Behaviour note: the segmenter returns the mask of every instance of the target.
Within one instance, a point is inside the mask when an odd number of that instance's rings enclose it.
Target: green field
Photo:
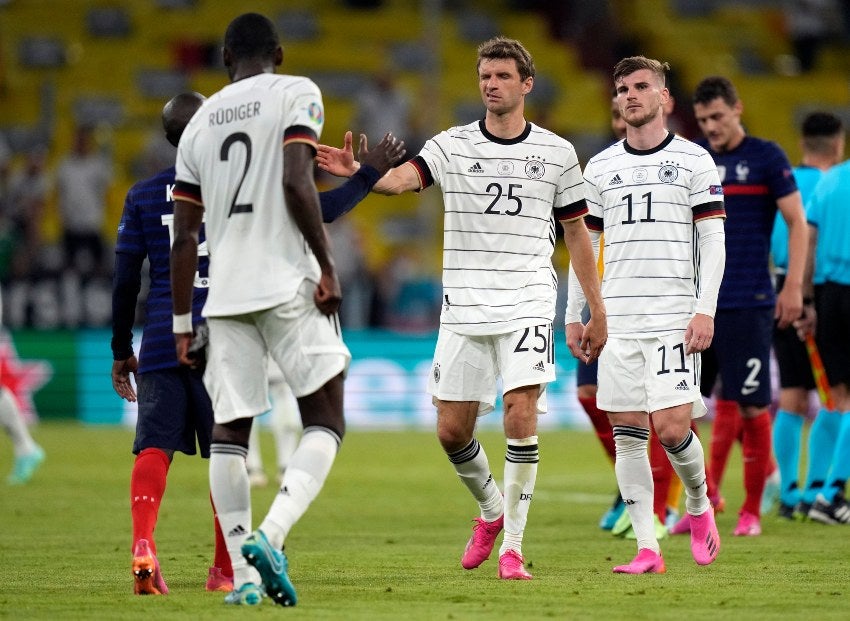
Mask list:
[[[203,586],[213,547],[205,461],[178,455],[172,467],[157,534],[159,556],[171,593],[163,597],[134,597],[130,572],[129,484],[132,432],[121,428],[86,428],[73,423],[44,423],[33,431],[49,457],[30,485],[3,489],[0,516],[0,618],[39,619],[200,619],[285,617],[289,619],[609,619],[741,619],[848,618],[850,532],[846,527],[783,522],[771,515],[763,519],[763,536],[743,539],[731,537],[741,496],[740,456],[734,452],[723,491],[731,511],[717,517],[723,546],[717,563],[701,568],[692,561],[687,536],[662,541],[668,572],[664,575],[612,575],[611,566],[631,560],[635,542],[615,538],[596,527],[615,490],[613,475],[591,431],[542,432],[540,469],[523,550],[535,579],[529,582],[499,581],[494,557],[475,571],[464,571],[458,562],[476,510],[430,432],[350,432],[323,492],[287,540],[291,576],[300,597],[297,608],[274,607],[269,599],[256,608],[224,607],[221,594],[204,593]],[[498,479],[505,445],[498,434],[486,433],[482,437]],[[254,490],[255,522],[264,514],[275,490]],[[9,441],[0,439],[0,472],[4,477],[11,464]],[[262,444],[268,464],[274,452],[268,432]]]

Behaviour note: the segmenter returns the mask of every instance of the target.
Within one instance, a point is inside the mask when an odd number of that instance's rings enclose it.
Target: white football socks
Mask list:
[[[321,489],[329,473],[338,451],[341,439],[327,427],[312,426],[306,428],[285,472],[280,490],[260,527],[274,549],[281,549],[284,541],[291,528],[306,511]]]
[[[503,501],[502,494],[492,474],[484,449],[474,437],[471,442],[463,449],[448,456],[459,478],[472,494],[479,505],[482,518],[486,521],[491,522],[499,518],[503,513]]]
[[[522,541],[535,485],[539,459],[538,438],[536,435],[520,439],[508,439],[504,472],[504,499],[505,513],[503,541],[499,552],[500,556],[510,549],[522,554]]]
[[[654,488],[650,463],[647,450],[650,429],[624,425],[615,425],[613,431],[616,451],[615,472],[621,495],[625,504],[636,536],[638,549],[649,549],[660,554],[660,548],[654,530],[653,492]]]

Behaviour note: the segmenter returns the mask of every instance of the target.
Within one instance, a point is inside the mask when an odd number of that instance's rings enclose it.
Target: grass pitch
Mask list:
[[[225,607],[221,594],[204,593],[203,586],[213,547],[205,460],[178,454],[172,466],[156,536],[161,565],[172,594],[162,597],[134,597],[130,571],[129,477],[132,464],[132,431],[118,428],[92,428],[73,423],[43,423],[33,433],[47,451],[47,461],[27,487],[4,487],[0,504],[0,619],[159,619],[194,620],[231,618],[461,620],[494,619],[738,619],[847,618],[850,529],[809,523],[792,523],[765,515],[761,538],[734,538],[731,534],[742,495],[739,451],[734,451],[723,488],[729,510],[717,517],[723,545],[717,563],[701,568],[692,561],[686,535],[661,541],[668,571],[665,575],[612,575],[612,566],[632,559],[636,543],[616,538],[596,527],[615,490],[614,475],[591,431],[542,431],[540,468],[524,544],[524,554],[535,579],[528,582],[499,581],[495,554],[477,570],[464,571],[458,562],[477,510],[430,432],[349,432],[326,487],[285,544],[300,604],[288,610],[267,601],[255,608]],[[498,479],[505,443],[498,433],[480,435]],[[264,515],[276,490],[253,490],[255,524]],[[4,477],[11,465],[10,443],[0,440],[0,472]],[[262,434],[267,465],[274,455],[269,433]]]

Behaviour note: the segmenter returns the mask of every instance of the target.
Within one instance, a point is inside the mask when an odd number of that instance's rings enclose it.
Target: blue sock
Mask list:
[[[818,493],[822,492],[831,466],[841,422],[841,414],[837,412],[831,412],[822,408],[818,412],[809,434],[807,475],[805,488],[802,494],[802,502],[812,504],[815,500]]]
[[[780,475],[780,500],[783,504],[794,507],[800,499],[800,493],[798,486],[801,438],[804,417],[785,410],[779,410],[775,417],[773,425],[773,444]]]
[[[823,494],[828,502],[832,502],[837,492],[843,492],[845,484],[850,473],[850,412],[845,412],[841,414],[841,424],[836,443],[827,484],[824,488]]]

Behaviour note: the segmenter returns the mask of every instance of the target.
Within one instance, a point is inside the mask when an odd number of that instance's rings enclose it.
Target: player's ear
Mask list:
[[[522,94],[525,95],[529,94],[533,88],[534,80],[533,76],[529,76],[523,83]]]
[[[274,53],[274,66],[279,66],[283,63],[284,54],[282,46],[278,45]]]

